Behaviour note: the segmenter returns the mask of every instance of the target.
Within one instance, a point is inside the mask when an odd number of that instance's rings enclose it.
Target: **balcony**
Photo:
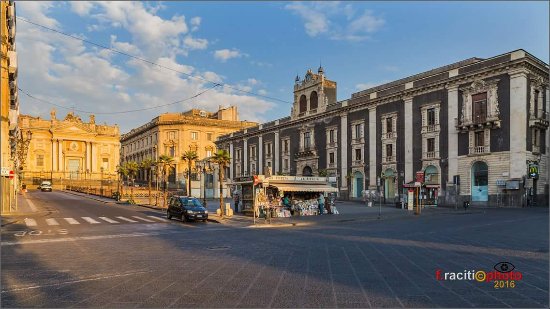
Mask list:
[[[425,160],[430,160],[439,158],[439,151],[426,151],[428,152],[424,152],[422,157],[424,161]]]
[[[469,150],[469,154],[472,155],[484,154],[489,153],[490,147],[488,146],[476,146],[474,147],[470,147]]]
[[[295,158],[313,157],[317,156],[317,153],[315,148],[313,147],[300,147],[299,152],[295,154]]]
[[[287,157],[290,153],[289,149],[285,149],[287,150],[283,150],[282,154],[285,155],[287,155]]]
[[[336,142],[330,142],[328,143],[327,144],[327,148],[334,148],[338,147],[338,143]]]
[[[326,167],[331,168],[336,168],[337,166],[335,162],[331,162],[333,163],[328,163],[328,166]]]
[[[431,125],[427,125],[422,127],[421,132],[422,133],[426,133],[439,132],[440,130],[439,124],[433,124]]]
[[[397,137],[397,136],[396,132],[387,132],[382,134],[382,138],[383,140],[388,139],[392,139]]]
[[[485,128],[485,127],[493,129],[494,128],[500,128],[500,121],[498,112],[493,114],[479,114],[472,117],[465,118],[463,119],[455,118],[455,127],[458,131],[463,132],[480,128]]]
[[[545,129],[549,127],[549,113],[541,109],[540,109],[533,112],[530,112],[529,119],[529,126],[531,127],[535,127],[541,129]]]
[[[266,153],[265,157],[267,158],[265,159],[271,159],[273,155],[271,154],[273,153]]]
[[[355,137],[353,138],[352,139],[352,144],[364,144],[365,140],[364,142],[364,137]]]
[[[364,165],[364,161],[362,160],[353,160],[352,162],[352,166],[362,166]]]
[[[540,154],[540,146],[534,145],[532,145],[532,153],[535,154]]]
[[[395,163],[396,161],[396,156],[386,156],[382,158],[384,159],[383,163]]]

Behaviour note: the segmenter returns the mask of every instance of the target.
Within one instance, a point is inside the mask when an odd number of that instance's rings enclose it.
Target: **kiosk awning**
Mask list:
[[[300,184],[269,184],[272,186],[276,187],[280,190],[284,191],[285,192],[338,192],[338,189],[334,187],[327,185],[322,185]]]

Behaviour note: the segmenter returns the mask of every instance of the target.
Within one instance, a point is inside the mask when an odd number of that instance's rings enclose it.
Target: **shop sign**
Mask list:
[[[327,178],[325,177],[317,177],[297,176],[270,176],[272,177],[268,177],[269,181],[292,181],[311,182],[326,182]]]
[[[417,171],[416,174],[416,182],[420,182],[420,183],[424,182],[424,172],[422,171]]]
[[[496,185],[499,186],[504,186],[506,185],[506,181],[503,179],[497,179],[496,181]]]
[[[506,181],[506,189],[511,190],[518,190],[520,186],[520,181],[518,180],[510,180]]]
[[[330,176],[329,178],[328,176],[328,181],[331,183],[335,183],[337,182],[337,178],[334,176]]]
[[[529,162],[528,169],[528,174],[529,178],[531,178],[538,179],[539,173],[539,168],[538,163],[534,162],[530,163]]]

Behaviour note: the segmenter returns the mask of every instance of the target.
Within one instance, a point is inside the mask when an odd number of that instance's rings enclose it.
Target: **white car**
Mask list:
[[[43,191],[47,191],[51,192],[52,190],[52,186],[50,181],[42,181],[42,182],[39,187],[40,190]]]

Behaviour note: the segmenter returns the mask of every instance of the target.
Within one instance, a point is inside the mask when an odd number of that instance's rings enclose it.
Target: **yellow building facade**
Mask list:
[[[32,135],[28,148],[23,168],[23,181],[28,184],[36,184],[44,180],[52,180],[54,187],[64,186],[69,184],[76,185],[85,185],[87,181],[108,180],[113,181],[117,179],[116,168],[120,159],[120,132],[117,125],[95,124],[95,115],[90,115],[88,122],[83,121],[80,117],[69,112],[64,119],[57,119],[55,110],[52,110],[49,120],[22,114],[19,119],[20,130],[26,135],[29,130]]]
[[[167,155],[174,158],[175,167],[168,180],[171,187],[179,185],[183,189],[186,176],[187,163],[181,160],[181,156],[187,151],[191,150],[196,152],[200,160],[212,156],[216,150],[215,142],[218,136],[255,126],[258,123],[246,121],[239,121],[237,107],[233,106],[226,108],[220,107],[217,112],[209,112],[202,110],[194,109],[181,113],[164,113],[149,122],[122,135],[121,140],[122,154],[121,152],[122,163],[132,161],[139,163],[145,159],[157,160],[160,155]],[[151,171],[141,170],[136,179],[145,183],[152,175]],[[214,192],[216,188],[211,184],[212,193],[207,195],[218,195]],[[215,173],[213,181],[217,180]]]
[[[19,108],[17,84],[17,54],[15,48],[16,20],[14,1],[6,1],[2,0],[0,3],[0,36],[1,44],[0,70],[1,74],[0,85],[0,112],[1,116],[0,127],[0,145],[1,149],[0,156],[1,170],[0,183],[1,205],[0,209],[2,213],[16,211],[17,207],[15,195],[18,181],[17,176],[18,161],[16,155],[16,144],[19,133],[17,126],[17,120],[19,112]],[[10,180],[10,172],[16,173]]]

